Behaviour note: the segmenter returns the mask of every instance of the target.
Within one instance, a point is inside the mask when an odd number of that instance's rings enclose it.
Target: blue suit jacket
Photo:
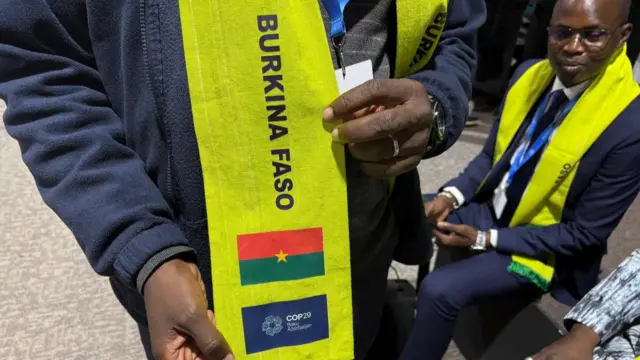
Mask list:
[[[557,259],[557,282],[552,294],[561,302],[572,305],[589,291],[598,281],[601,258],[606,252],[607,240],[640,190],[640,107],[640,97],[635,99],[601,135],[583,157],[578,167],[563,210],[561,223],[538,229],[524,227],[498,228],[497,251],[538,257],[548,255],[555,255]],[[509,162],[524,133],[527,123],[523,124],[503,157],[494,168],[493,163],[495,143],[500,119],[498,115],[482,151],[457,178],[453,179],[445,185],[457,187],[468,201],[479,202],[491,201],[493,192],[509,169]],[[529,61],[520,66],[511,80],[511,85],[536,61]],[[479,188],[486,175],[490,175],[484,185]],[[593,119],[585,119],[586,126]]]

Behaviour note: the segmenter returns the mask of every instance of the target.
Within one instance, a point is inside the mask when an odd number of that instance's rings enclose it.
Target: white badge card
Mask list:
[[[495,213],[497,219],[500,219],[502,214],[503,213],[507,203],[507,199],[506,192],[508,186],[506,183],[506,179],[504,179],[500,185],[495,189],[494,193],[493,202],[493,206]]]
[[[339,92],[341,95],[350,90],[368,81],[373,79],[372,60],[368,60],[346,67],[346,76],[343,77],[343,72],[341,68],[334,71],[336,76]]]

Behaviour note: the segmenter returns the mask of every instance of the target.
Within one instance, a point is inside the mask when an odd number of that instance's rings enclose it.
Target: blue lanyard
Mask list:
[[[346,34],[346,27],[344,19],[344,10],[349,0],[323,0],[323,3],[328,14],[330,18],[331,23],[331,27],[330,34],[332,38],[335,38],[343,36]]]
[[[338,65],[342,70],[343,78],[346,78],[346,68],[343,57],[343,49],[346,37],[346,25],[344,19],[344,10],[349,0],[323,0],[324,7],[329,15],[331,24],[330,34],[332,39],[333,46],[337,54]]]
[[[510,185],[515,175],[526,162],[530,160],[533,156],[545,146],[549,140],[559,119],[564,119],[577,103],[581,95],[581,94],[573,98],[554,119],[554,120],[540,135],[533,144],[530,145],[533,134],[538,123],[544,114],[550,99],[551,91],[539,106],[528,128],[524,144],[516,156],[507,175],[506,183]]]

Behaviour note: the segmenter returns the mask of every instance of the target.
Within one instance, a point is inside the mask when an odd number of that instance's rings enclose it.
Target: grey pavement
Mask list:
[[[107,280],[93,273],[71,233],[41,199],[31,176],[22,162],[17,144],[6,133],[4,125],[0,125],[0,252],[0,359],[10,360],[93,359],[144,359],[135,324],[117,302],[111,292]],[[455,175],[479,152],[486,135],[490,117],[485,115],[481,126],[465,131],[460,140],[453,148],[440,157],[424,161],[420,168],[423,191],[432,193],[445,181]],[[611,240],[610,252],[605,262],[605,270],[609,271],[637,245],[636,238],[640,208],[635,205]],[[396,265],[401,277],[416,281],[416,268]],[[567,310],[546,298],[545,304],[558,319]],[[462,359],[453,347],[445,359]],[[0,102],[0,118],[4,109]]]

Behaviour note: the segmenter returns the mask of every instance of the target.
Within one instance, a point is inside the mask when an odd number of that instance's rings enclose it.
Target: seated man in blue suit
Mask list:
[[[632,26],[627,23],[630,1],[618,0],[558,0],[549,29],[548,60],[524,63],[516,72],[483,150],[460,175],[444,185],[439,195],[425,205],[427,215],[435,227],[432,233],[442,249],[459,249],[469,253],[463,260],[436,269],[423,280],[420,287],[416,322],[401,359],[441,359],[451,339],[458,313],[464,307],[503,296],[533,301],[548,291],[562,303],[573,305],[597,283],[601,259],[606,252],[607,240],[638,193],[640,186],[640,89],[633,79],[631,64],[624,51]]]

